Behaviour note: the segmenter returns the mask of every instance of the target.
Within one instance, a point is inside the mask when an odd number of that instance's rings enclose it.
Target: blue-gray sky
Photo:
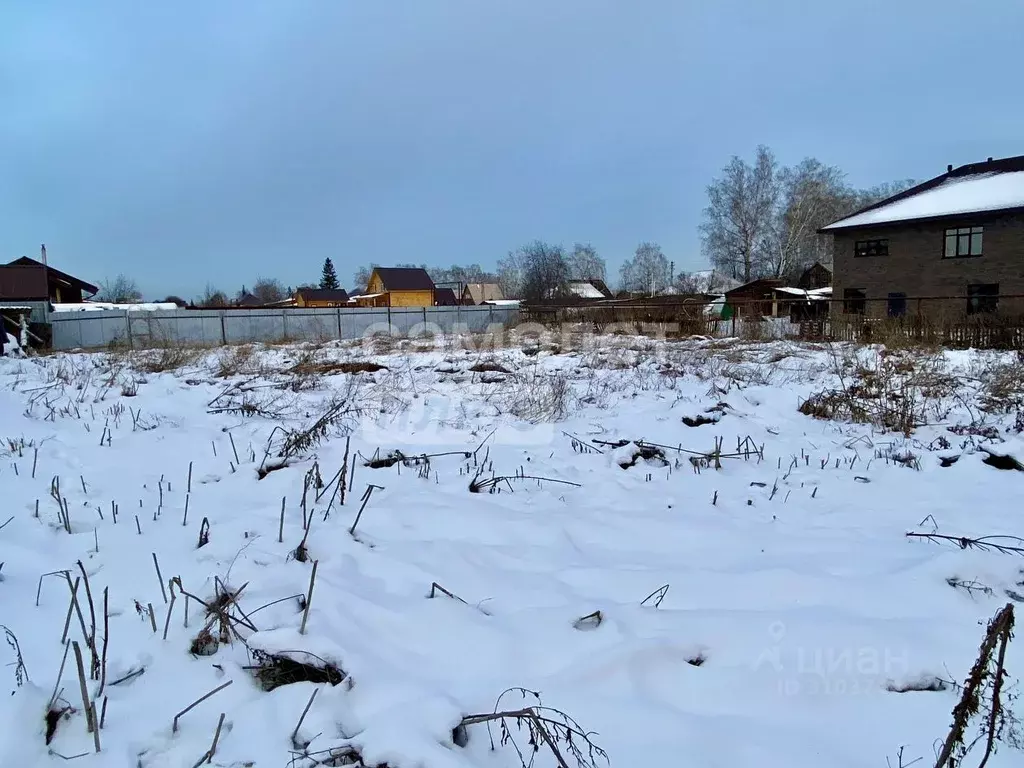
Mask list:
[[[770,145],[785,164],[811,156],[846,169],[850,183],[866,186],[896,178],[933,176],[953,164],[1024,152],[1024,101],[1020,97],[1024,5],[1017,0],[831,0],[719,0],[704,2],[681,0],[238,0],[155,2],[54,0],[0,5],[0,260],[36,254],[45,241],[53,265],[94,282],[123,272],[135,278],[148,298],[197,295],[209,282],[231,293],[262,275],[288,284],[317,280],[324,256],[332,256],[345,286],[366,262],[493,263],[508,250],[532,240],[593,242],[613,273],[641,239],[659,242],[680,271],[703,267],[697,233],[706,185],[733,154],[751,155],[758,142]]]

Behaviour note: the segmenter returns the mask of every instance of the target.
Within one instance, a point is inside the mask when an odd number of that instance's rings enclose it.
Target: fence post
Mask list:
[[[282,317],[282,340],[287,340],[288,337],[287,332],[287,311],[283,308],[281,309]]]
[[[134,341],[132,335],[132,329],[130,316],[130,312],[126,308],[125,313],[125,317],[128,340],[130,349],[134,349]]]
[[[388,333],[389,338],[394,335],[392,327],[391,306],[389,297],[389,302],[387,306]]]
[[[341,340],[342,338],[341,310],[340,306],[336,308],[337,315],[337,319],[338,339]]]
[[[221,328],[222,345],[227,345],[226,333],[225,320],[225,310],[221,309],[219,313],[220,324]]]

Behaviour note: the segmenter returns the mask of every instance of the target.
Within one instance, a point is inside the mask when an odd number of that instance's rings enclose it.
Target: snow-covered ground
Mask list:
[[[0,359],[0,622],[9,632],[0,672],[13,695],[0,696],[0,766],[64,765],[58,754],[80,765],[186,768],[199,764],[218,734],[211,765],[227,766],[343,765],[346,744],[369,766],[442,768],[521,765],[514,743],[502,743],[500,722],[474,724],[454,732],[463,717],[532,705],[519,690],[538,692],[545,706],[570,715],[617,768],[640,766],[883,766],[898,754],[931,765],[958,695],[940,680],[963,681],[976,656],[987,618],[1024,590],[1020,558],[906,538],[908,530],[970,536],[1019,533],[1024,474],[987,466],[985,446],[1016,454],[1017,391],[992,383],[992,370],[1013,373],[1016,362],[997,353],[950,353],[929,359],[795,344],[697,340],[667,343],[612,337],[579,352],[570,345],[469,351],[451,340],[375,351],[368,345],[296,346]],[[913,435],[806,415],[797,409],[814,392],[855,381],[909,407]],[[253,674],[268,654],[339,669],[347,678],[338,685],[300,680],[266,691]],[[66,653],[62,635],[79,645],[88,699],[96,703],[101,753],[88,730],[75,650]],[[988,766],[1016,765],[1020,756],[1004,746]],[[512,736],[530,760],[529,735],[510,724]],[[1006,667],[1019,671],[1024,654],[1011,644]],[[378,461],[396,450],[430,460]],[[559,765],[542,743],[535,766]],[[344,504],[336,480],[348,450]],[[562,741],[559,752],[576,767],[571,748]],[[572,742],[592,759],[580,734]]]

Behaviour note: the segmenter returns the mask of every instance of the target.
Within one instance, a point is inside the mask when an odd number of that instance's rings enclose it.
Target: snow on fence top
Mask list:
[[[54,312],[63,312],[117,310],[148,311],[177,310],[179,306],[172,302],[126,303],[94,302],[84,302],[82,303],[56,303],[52,304]]]
[[[959,214],[1001,210],[1024,205],[1024,171],[985,173],[949,179],[940,185],[907,198],[835,222],[822,229],[831,230]]]

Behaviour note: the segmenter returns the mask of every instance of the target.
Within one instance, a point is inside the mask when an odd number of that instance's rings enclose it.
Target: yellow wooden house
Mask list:
[[[293,306],[302,307],[311,307],[324,308],[343,307],[348,305],[349,299],[347,292],[342,289],[300,288],[295,292]]]
[[[371,273],[365,293],[356,298],[358,306],[381,307],[434,307],[435,286],[427,272],[421,268],[398,268],[376,267]]]

